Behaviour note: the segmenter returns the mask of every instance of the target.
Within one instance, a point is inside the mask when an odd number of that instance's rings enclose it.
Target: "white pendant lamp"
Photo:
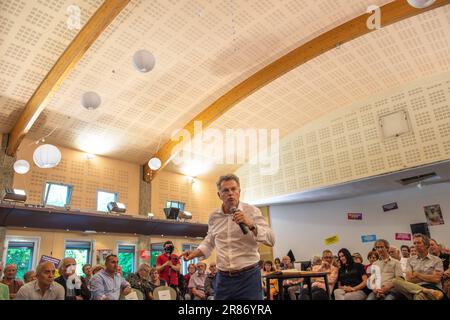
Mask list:
[[[86,92],[83,94],[81,103],[83,107],[89,110],[94,110],[100,106],[101,102],[101,98],[96,92],[90,91],[91,92]]]
[[[431,5],[436,1],[434,0],[407,0],[408,3],[413,7],[420,9],[425,8]]]
[[[151,170],[158,170],[161,166],[161,160],[159,158],[155,157],[154,157],[149,160],[148,165],[149,166]]]
[[[154,68],[155,64],[155,59],[154,55],[150,52],[146,50],[138,50],[133,56],[133,62],[134,66],[139,72],[146,73],[150,71]]]
[[[40,146],[34,151],[33,156],[33,160],[38,167],[41,168],[52,168],[58,165],[61,159],[61,153],[58,148],[53,145],[47,144],[45,144]]]
[[[28,161],[24,160],[17,160],[14,164],[14,166],[13,167],[15,172],[19,174],[25,174],[29,171],[30,167]]]

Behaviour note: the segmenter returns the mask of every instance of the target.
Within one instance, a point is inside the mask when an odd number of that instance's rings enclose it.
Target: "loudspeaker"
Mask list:
[[[419,223],[415,224],[412,224],[410,225],[411,229],[411,231],[413,235],[417,233],[423,234],[429,237],[430,239],[430,234],[429,230],[428,225],[427,223]]]

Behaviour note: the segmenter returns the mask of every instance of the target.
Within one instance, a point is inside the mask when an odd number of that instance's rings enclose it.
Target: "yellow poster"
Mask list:
[[[325,244],[325,245],[329,245],[339,242],[339,237],[340,236],[337,235],[327,238],[324,240]]]

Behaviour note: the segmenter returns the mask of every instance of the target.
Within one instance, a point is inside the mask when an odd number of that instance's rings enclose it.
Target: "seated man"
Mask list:
[[[55,266],[50,262],[42,262],[36,269],[36,274],[37,280],[28,283],[22,286],[17,293],[15,300],[64,300],[65,295],[64,288],[58,283],[54,282],[55,276]]]
[[[444,271],[445,270],[449,269],[450,255],[446,253],[441,250],[441,246],[438,244],[436,240],[432,239],[430,239],[430,244],[429,251],[431,254],[436,256],[440,258],[443,264]]]
[[[65,293],[65,300],[90,300],[90,292],[86,284],[84,279],[77,276],[76,271],[76,260],[70,257],[62,259],[58,268],[60,276],[54,280],[64,287]]]
[[[82,270],[85,276],[83,278],[85,282],[88,289],[90,290],[90,281],[93,275],[93,269],[91,265],[89,264],[85,264],[84,266],[83,264]]]
[[[388,251],[390,256],[395,259],[399,261],[401,260],[400,253],[399,249],[395,246],[392,245],[390,246]]]
[[[31,270],[27,272],[24,275],[24,279],[25,283],[28,283],[37,279],[36,276],[36,272],[33,270]]]
[[[285,295],[287,292],[291,300],[297,300],[296,292],[300,290],[300,284],[302,281],[302,279],[297,278],[293,278],[291,279],[287,279],[283,281],[283,286]],[[282,270],[290,270],[295,269],[290,257],[288,256],[283,256],[282,259]]]
[[[205,281],[207,276],[206,273],[206,264],[203,262],[198,262],[197,265],[197,271],[191,276],[188,287],[190,290],[190,294],[186,294],[186,297],[185,295],[186,300],[190,300],[191,298],[194,300],[205,300],[206,298],[205,287]]]
[[[429,245],[429,239],[426,235],[420,234],[414,234],[413,238],[413,242],[417,252],[417,256],[413,256],[409,258],[406,269],[406,281],[400,277],[393,280],[394,289],[405,296],[410,300],[440,300],[445,296],[441,290],[441,280],[443,272],[443,265],[441,259],[428,253]]]
[[[216,284],[216,277],[217,273],[216,262],[211,262],[209,268],[210,272],[207,276],[206,280],[205,281],[205,289],[206,299],[209,300],[214,300],[214,291]]]
[[[15,264],[9,264],[5,266],[4,272],[4,276],[2,282],[4,284],[8,286],[9,287],[9,291],[10,299],[14,299],[16,294],[20,288],[20,287],[24,285],[24,283],[20,280],[16,279],[17,269],[17,265]]]
[[[138,290],[142,292],[145,300],[150,300],[150,294],[153,290],[152,286],[150,284],[150,271],[151,269],[149,264],[145,263],[144,263],[139,266],[138,272],[134,273],[130,273],[126,280],[130,283],[131,287]]]
[[[313,272],[328,272],[327,278],[329,290],[330,294],[332,292],[338,276],[338,268],[332,265],[333,257],[333,253],[329,250],[324,250],[322,256],[322,263],[319,265],[315,265],[311,268]],[[324,279],[322,278],[312,278],[311,281],[311,288],[312,300],[329,300],[330,297],[327,294]],[[309,290],[306,285],[300,290],[299,300],[310,300]]]
[[[125,296],[131,292],[131,287],[129,283],[117,272],[118,266],[118,258],[115,254],[111,254],[106,257],[105,264],[105,269],[101,270],[94,275],[91,280],[91,298],[94,300],[119,300],[121,293]]]
[[[400,295],[393,287],[392,279],[399,277],[402,277],[403,272],[399,261],[391,257],[390,256],[388,251],[389,245],[389,241],[382,239],[380,239],[375,241],[375,247],[377,251],[379,256],[379,260],[373,263],[374,266],[378,266],[380,270],[381,280],[381,288],[376,288],[372,290],[367,299],[368,300],[394,300],[400,298]]]

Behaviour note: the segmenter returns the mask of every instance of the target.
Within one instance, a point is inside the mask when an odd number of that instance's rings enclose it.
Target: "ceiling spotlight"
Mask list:
[[[21,189],[5,188],[4,193],[2,200],[4,201],[15,202],[25,202],[27,198],[26,193],[25,191]]]
[[[154,218],[154,214],[150,212],[150,213],[147,214],[149,219],[153,219]]]
[[[14,171],[19,174],[25,174],[29,171],[30,167],[28,161],[24,160],[17,160],[14,164]]]
[[[107,208],[110,213],[114,212],[115,213],[125,213],[126,211],[126,207],[123,203],[117,202],[110,202],[107,204]]]
[[[146,50],[138,50],[133,56],[133,62],[134,66],[139,72],[146,73],[150,71],[154,68],[155,64],[155,60],[154,55],[150,52]]]
[[[81,103],[83,107],[89,110],[93,110],[97,108],[98,108],[101,103],[101,97],[95,92],[91,92],[93,91],[89,92],[86,92],[83,94]]]
[[[161,160],[159,158],[155,157],[154,157],[149,160],[148,165],[149,166],[151,170],[158,170],[161,166]]]
[[[61,160],[61,153],[57,147],[53,145],[49,144],[45,144],[40,146],[34,151],[33,156],[33,160],[38,167],[46,169],[54,167],[58,165]]]
[[[192,213],[191,213],[187,211],[182,211],[184,212],[180,212],[178,216],[179,218],[187,220],[192,219]]]
[[[422,9],[432,5],[435,1],[436,0],[407,0],[407,1],[411,6],[415,8]]]

